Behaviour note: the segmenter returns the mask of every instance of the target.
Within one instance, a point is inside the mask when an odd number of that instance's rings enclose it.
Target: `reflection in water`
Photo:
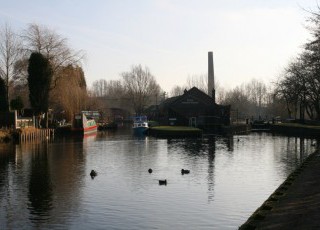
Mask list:
[[[208,200],[209,202],[213,200],[214,196],[214,165],[216,142],[216,137],[210,137],[208,140]]]
[[[29,210],[33,217],[32,217],[35,221],[48,219],[50,216],[49,212],[52,208],[52,198],[53,194],[52,187],[52,183],[50,173],[50,166],[48,160],[48,144],[46,143],[43,145],[38,145],[33,149],[30,172],[29,189],[29,195],[28,195],[30,203],[29,204]]]
[[[305,138],[300,138],[300,159],[305,159]]]
[[[211,137],[200,139],[159,139],[145,136],[139,137],[133,136],[131,130],[125,131],[121,130],[100,132],[96,135],[88,137],[72,137],[57,139],[53,142],[26,143],[0,149],[0,229],[44,229],[206,229],[235,229],[246,220],[251,213],[257,208],[301,161],[316,148],[311,139],[275,136],[268,134],[257,134],[229,137]],[[89,175],[92,168],[99,173],[93,181]],[[159,186],[158,181],[167,178],[168,186]],[[190,169],[190,174],[181,175],[181,168]],[[152,174],[148,173],[149,168],[153,169]]]
[[[54,224],[59,222],[62,226],[68,223],[74,214],[77,214],[80,207],[83,180],[89,177],[89,172],[86,174],[85,161],[85,157],[87,152],[85,146],[89,143],[95,140],[95,136],[80,137],[76,136],[71,139],[65,139],[63,144],[59,143],[53,143],[50,147],[50,157],[49,159],[51,180],[53,185],[53,191],[55,195],[53,201],[54,210],[52,210],[52,216],[53,218],[50,222]]]
[[[8,186],[8,181],[9,175],[8,177],[9,171],[9,167],[15,163],[15,156],[13,150],[14,146],[10,144],[0,144],[0,196],[2,195],[4,191],[6,186]]]
[[[290,174],[292,170],[293,170],[292,165],[297,165],[301,164],[308,155],[316,149],[312,144],[313,140],[312,139],[308,139],[304,137],[282,137],[285,141],[286,145],[281,145],[281,144],[277,142],[278,138],[276,135],[274,138],[276,143],[274,146],[274,152],[278,152],[279,150],[285,154],[280,155],[275,157],[280,157],[281,167],[281,174],[286,175]]]
[[[208,138],[200,139],[202,138],[196,139],[168,139],[167,141],[169,149],[169,153],[172,152],[179,152],[188,155],[188,159],[193,162],[193,167],[199,167],[199,158],[207,158],[208,165],[204,165],[207,167],[207,174],[208,196],[208,202],[213,201],[214,195],[214,190],[215,182],[214,184],[215,172],[215,158],[216,146],[217,138],[219,139],[219,149],[225,149],[230,152],[232,152],[234,147],[234,141],[232,136],[220,138],[213,136],[208,136]]]
[[[233,136],[229,136],[223,139],[226,144],[228,151],[232,152],[234,149],[234,140]],[[239,139],[236,140],[239,141]]]
[[[0,229],[24,229],[32,226],[41,229],[45,227],[47,228],[58,223],[62,226],[66,226],[73,213],[77,213],[81,196],[82,181],[86,178],[84,157],[87,151],[82,147],[90,142],[92,137],[85,139],[77,137],[73,139],[60,139],[59,143],[37,142],[24,143],[0,152]]]

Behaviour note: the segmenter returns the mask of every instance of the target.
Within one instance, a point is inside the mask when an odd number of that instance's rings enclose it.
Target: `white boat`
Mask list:
[[[148,121],[146,116],[137,116],[133,117],[133,127],[132,127],[135,134],[145,134],[149,127],[148,126]]]

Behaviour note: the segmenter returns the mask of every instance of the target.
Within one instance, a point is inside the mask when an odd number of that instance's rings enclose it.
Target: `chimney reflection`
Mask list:
[[[215,158],[216,142],[216,137],[213,136],[208,139],[208,178],[208,202],[213,201],[214,195],[214,162]]]

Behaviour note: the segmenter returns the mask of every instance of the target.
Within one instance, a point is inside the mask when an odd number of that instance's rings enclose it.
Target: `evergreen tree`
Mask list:
[[[48,110],[49,94],[51,81],[53,73],[51,66],[47,58],[45,58],[42,54],[38,53],[32,53],[29,59],[28,74],[29,98],[32,107],[36,113],[36,115],[47,112]]]
[[[19,110],[23,109],[24,106],[22,98],[19,96],[15,97],[17,98],[11,100],[10,103],[11,110]]]
[[[6,98],[7,93],[5,81],[1,78],[0,79],[0,111],[8,111],[9,109],[8,103],[6,99],[7,97]]]

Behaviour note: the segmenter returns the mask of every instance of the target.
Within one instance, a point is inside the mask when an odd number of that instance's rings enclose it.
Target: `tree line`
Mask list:
[[[274,87],[270,84],[265,83],[263,80],[253,79],[250,81],[242,84],[231,89],[227,89],[222,86],[218,81],[215,81],[215,92],[216,90],[215,100],[218,104],[231,105],[231,110],[235,113],[237,113],[238,119],[244,120],[244,119],[248,118],[256,120],[257,119],[271,119],[276,116],[281,116],[285,117],[283,106],[280,101],[274,100]],[[174,86],[169,94],[172,96],[178,96],[183,94],[185,89],[189,89],[195,86],[203,92],[207,93],[208,87],[208,79],[207,74],[201,74],[197,75],[193,75],[188,77],[186,83],[181,86]]]
[[[55,116],[59,119],[63,118],[69,121],[72,121],[74,114],[84,110],[100,110],[106,107],[112,107],[114,103],[107,102],[99,99],[99,97],[107,97],[116,100],[120,98],[126,98],[126,102],[123,107],[137,114],[142,114],[145,108],[149,105],[153,103],[152,97],[156,98],[160,97],[162,90],[147,66],[143,68],[141,64],[132,66],[130,70],[121,73],[122,81],[118,80],[112,81],[99,80],[92,85],[94,90],[88,91],[85,76],[81,66],[84,55],[83,50],[78,51],[72,50],[67,42],[67,39],[58,34],[53,30],[45,26],[36,24],[29,24],[27,28],[19,33],[15,33],[7,23],[1,29],[0,40],[0,111],[19,110],[23,108],[32,108],[35,116],[47,116],[49,108],[55,111]]]
[[[0,92],[1,96],[0,105],[0,110],[5,111],[26,108],[32,108],[35,116],[47,114],[49,108],[59,111],[69,118],[76,110],[87,107],[87,94],[85,77],[81,67],[81,62],[84,56],[84,51],[73,51],[68,44],[66,39],[62,37],[53,30],[45,26],[36,24],[29,24],[27,28],[18,33],[14,32],[8,24],[1,27],[0,40]],[[83,96],[80,103],[68,102],[74,98],[79,98],[79,94]]]
[[[208,82],[206,74],[188,76],[185,84],[173,87],[171,91],[167,93],[163,91],[148,67],[144,67],[140,64],[134,65],[127,71],[122,72],[119,80],[108,80],[103,79],[95,81],[89,91],[87,86],[84,72],[81,67],[81,63],[84,57],[84,52],[72,50],[67,43],[67,39],[45,26],[30,23],[27,28],[19,33],[15,33],[7,24],[1,28],[0,39],[0,110],[18,109],[32,107],[37,114],[46,114],[49,108],[53,109],[56,113],[60,111],[61,117],[72,120],[74,114],[83,110],[101,110],[113,107],[128,109],[130,113],[141,114],[151,105],[157,105],[167,97],[172,97],[182,95],[186,89],[196,87],[206,93]],[[243,84],[232,89],[226,89],[215,81],[216,91],[216,102],[220,104],[229,104],[234,112],[241,118],[270,119],[277,116],[302,119],[306,116],[311,119],[320,120],[320,14],[316,12],[310,12],[309,27],[312,39],[305,44],[302,52],[287,65],[276,82],[267,84],[262,80],[253,79],[249,82]]]
[[[311,15],[308,20],[309,24],[308,28],[311,35],[311,39],[303,45],[303,49],[288,65],[284,70],[276,85],[275,96],[285,101],[289,117],[304,119],[306,114],[310,119],[319,120],[320,118],[320,41],[320,22],[319,5],[318,8],[318,12],[310,12]]]
[[[150,71],[148,67],[144,67],[140,64],[134,65],[127,71],[121,73],[121,80],[112,80],[108,81],[103,79],[95,81],[92,86],[91,93],[92,96],[108,100],[111,106],[116,104],[115,100],[116,101],[120,101],[121,105],[117,104],[117,106],[129,110],[137,115],[142,115],[147,107],[153,104],[156,104],[165,98],[163,96],[164,93],[160,86],[157,82],[156,79]]]
[[[279,116],[279,117],[293,119],[299,119],[302,121],[306,118],[313,120],[320,120],[320,28],[320,7],[318,6],[317,11],[309,11],[310,15],[307,21],[307,28],[310,32],[312,38],[304,44],[302,52],[292,59],[284,69],[276,81],[265,85],[263,80],[254,79],[249,82],[228,90],[225,89],[216,83],[217,101],[223,104],[230,104],[233,111],[237,111],[238,115],[243,118],[266,119]],[[195,75],[188,78],[187,83],[183,86],[175,86],[170,93],[173,95],[182,95],[184,88],[190,88],[194,85],[206,92],[207,82],[206,83],[207,76],[203,75]]]

